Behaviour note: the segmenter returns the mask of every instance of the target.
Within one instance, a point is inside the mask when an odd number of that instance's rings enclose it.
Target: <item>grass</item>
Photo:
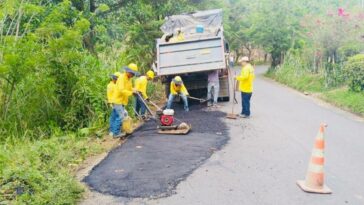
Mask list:
[[[20,136],[8,137],[4,137],[0,145],[0,204],[77,204],[83,193],[83,188],[74,175],[80,164],[88,157],[105,151],[110,148],[103,145],[103,139],[98,137],[103,135],[96,130],[106,126],[101,122],[96,122],[89,128],[84,128],[74,133],[63,133],[58,129],[53,130],[54,136],[47,138],[42,138],[35,140]],[[148,84],[148,93],[156,103],[165,100],[164,89],[162,83],[156,83],[152,84]],[[129,113],[133,113],[131,105],[128,105]],[[96,136],[92,134],[96,132]]]
[[[353,112],[361,115],[364,116],[364,92],[352,92],[347,90],[347,88],[343,88],[341,89],[337,89],[326,92],[325,92],[321,95],[323,99],[331,103],[349,110]]]
[[[291,71],[284,72],[280,72],[271,71],[271,70],[264,75],[268,77],[272,78],[281,83],[287,85],[296,89],[300,91],[311,92],[321,92],[325,90],[324,85],[324,79],[322,76],[315,74],[304,74],[298,75]]]
[[[318,74],[304,73],[297,74],[297,70],[284,68],[282,69],[273,71],[271,70],[266,73],[265,76],[273,79],[281,83],[291,87],[300,91],[306,92],[315,93],[322,99],[328,102],[337,106],[348,110],[354,113],[364,116],[364,92],[355,92],[349,91],[347,87],[339,88],[333,88],[329,89],[324,86],[324,77]]]
[[[81,137],[74,134],[67,135],[58,137],[55,136],[48,139],[44,139],[36,141],[22,140],[18,140],[2,144],[0,150],[0,204],[76,204],[78,199],[82,196],[83,189],[79,182],[74,178],[74,174],[79,164],[88,156],[105,151],[100,144],[100,139],[88,137]]]

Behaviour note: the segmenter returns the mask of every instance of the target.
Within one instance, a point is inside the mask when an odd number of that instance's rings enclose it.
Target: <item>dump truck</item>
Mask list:
[[[228,66],[227,61],[229,50],[223,34],[222,17],[222,10],[219,9],[215,10],[199,11],[193,13],[169,16],[161,27],[164,34],[162,37],[156,40],[156,63],[154,67],[156,74],[162,78],[162,81],[165,85],[166,94],[168,97],[169,91],[169,86],[172,79],[177,75],[181,76],[191,96],[203,98],[207,98],[207,77],[209,72],[216,70],[221,70],[219,78],[220,84],[219,101],[229,101],[230,96],[229,85]],[[173,41],[173,36],[182,35],[183,37]]]

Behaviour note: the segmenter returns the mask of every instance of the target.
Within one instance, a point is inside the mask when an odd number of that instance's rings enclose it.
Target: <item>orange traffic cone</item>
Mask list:
[[[325,141],[323,133],[324,135],[324,130],[327,125],[321,123],[320,128],[318,134],[316,138],[314,147],[311,155],[311,159],[309,165],[306,177],[304,181],[302,180],[297,181],[298,186],[304,191],[307,192],[315,193],[328,194],[332,193],[330,189],[324,184],[324,174],[323,170],[324,160],[324,151]]]

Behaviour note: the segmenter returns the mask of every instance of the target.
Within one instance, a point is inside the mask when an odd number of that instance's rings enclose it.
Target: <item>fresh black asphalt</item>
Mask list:
[[[226,144],[229,139],[227,127],[222,120],[227,114],[216,111],[204,111],[200,106],[194,105],[188,113],[178,108],[176,112],[177,118],[192,125],[192,131],[187,135],[166,135],[158,134],[156,128],[157,125],[155,121],[151,120],[147,122],[138,130],[131,135],[125,143],[111,151],[103,161],[93,168],[89,175],[84,180],[92,189],[102,193],[131,198],[160,197],[171,195],[179,182],[183,180],[211,156],[213,152],[220,149]]]

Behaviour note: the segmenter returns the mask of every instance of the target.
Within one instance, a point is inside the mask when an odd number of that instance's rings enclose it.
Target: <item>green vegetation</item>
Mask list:
[[[359,54],[354,56],[349,58],[349,59],[345,64],[345,71],[347,75],[349,87],[351,91],[358,92],[364,92],[364,54]]]
[[[345,88],[343,89],[337,89],[327,92],[323,93],[322,98],[329,102],[330,102],[336,105],[347,109],[352,111],[353,112],[358,113],[364,116],[364,93],[362,92],[357,92],[349,91]]]
[[[314,5],[307,4],[306,9],[317,11],[303,16],[298,17],[300,24],[299,32],[295,35],[290,48],[284,54],[284,61],[279,65],[273,65],[266,75],[282,83],[302,91],[316,93],[325,100],[359,114],[364,114],[363,110],[364,104],[363,98],[364,88],[364,55],[359,53],[364,52],[364,41],[363,37],[364,29],[364,24],[362,12],[358,11],[357,2],[354,1],[345,5],[329,4],[322,5],[318,2]]]
[[[98,140],[82,137],[82,135],[70,134],[62,136],[55,136],[45,140],[35,141],[30,141],[26,139],[21,139],[1,145],[0,154],[0,162],[2,165],[0,168],[0,200],[3,204],[7,204],[11,202],[15,204],[75,204],[83,190],[80,184],[72,176],[79,163],[81,163],[86,157],[96,153],[100,153],[103,149],[98,142]]]
[[[301,91],[312,92],[319,92],[324,91],[325,87],[324,86],[324,77],[319,74],[311,73],[305,71],[302,62],[296,60],[298,59],[293,59],[291,55],[288,55],[285,62],[276,69],[270,69],[266,75],[267,76],[273,78],[278,81],[286,85],[288,85],[296,89]]]
[[[334,88],[326,88],[324,85],[324,76],[318,74],[308,73],[304,73],[300,75],[297,75],[292,68],[280,68],[276,71],[269,71],[266,76],[274,79],[281,83],[282,83],[303,92],[313,93],[322,99],[335,105],[343,108],[358,114],[364,115],[364,92],[355,92],[346,87]]]
[[[348,62],[345,62],[345,77],[339,86],[327,86],[324,73],[314,73],[302,67],[302,63],[295,64],[296,61],[288,55],[284,63],[275,69],[269,70],[266,76],[274,79],[284,84],[304,92],[314,93],[324,100],[333,104],[351,111],[358,114],[364,115],[364,92],[360,89],[364,82],[360,72],[363,67],[357,65],[362,65],[364,62],[361,55],[359,55],[349,58]],[[355,69],[355,72],[351,71]]]

